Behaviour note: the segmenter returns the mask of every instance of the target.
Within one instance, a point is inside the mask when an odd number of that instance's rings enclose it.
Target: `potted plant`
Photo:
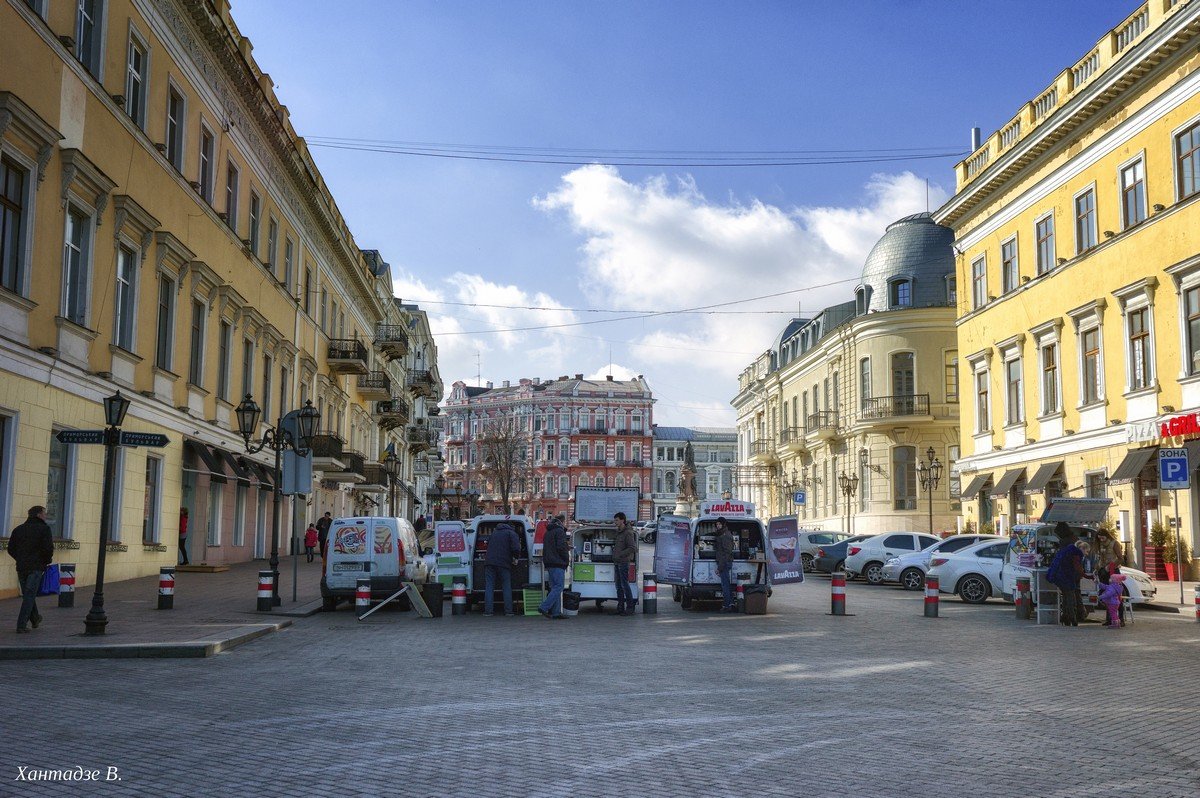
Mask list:
[[[1187,542],[1180,538],[1178,531],[1169,532],[1162,548],[1162,561],[1165,567],[1166,574],[1168,581],[1178,581],[1181,577],[1186,579],[1189,560],[1189,548]],[[1176,556],[1182,555],[1181,559]]]
[[[1156,522],[1151,528],[1145,551],[1145,569],[1152,579],[1162,580],[1167,578],[1164,558],[1164,549],[1168,540],[1169,532],[1166,526],[1160,522]]]

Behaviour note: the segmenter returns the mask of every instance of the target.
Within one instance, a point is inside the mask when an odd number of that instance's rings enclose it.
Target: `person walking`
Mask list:
[[[625,512],[617,512],[614,516],[617,532],[613,547],[614,578],[617,597],[617,615],[631,616],[635,614],[636,601],[629,580],[631,564],[635,564],[637,559],[637,542],[636,535],[628,521]]]
[[[484,615],[488,617],[493,616],[494,592],[497,580],[500,582],[503,595],[505,616],[514,616],[512,593],[512,569],[520,555],[520,541],[514,528],[510,523],[503,522],[497,525],[488,539],[485,561]]]
[[[714,554],[721,586],[723,601],[721,612],[732,612],[736,610],[734,599],[732,581],[733,547],[733,537],[724,517],[718,517],[716,521],[716,536],[714,542]]]
[[[312,563],[314,559],[314,550],[318,544],[319,540],[318,532],[314,524],[310,524],[306,531],[304,541],[306,557],[308,563]]]
[[[16,630],[19,634],[29,632],[29,625],[36,629],[40,624],[42,617],[36,605],[36,598],[46,569],[52,561],[54,549],[52,532],[45,520],[45,506],[35,506],[29,509],[27,520],[13,529],[7,547],[9,553],[15,561],[22,602],[18,616]]]
[[[325,558],[328,545],[328,536],[332,521],[331,512],[326,512],[316,523],[321,556]]]
[[[187,507],[180,507],[178,543],[180,556],[182,565],[190,565],[187,547],[187,541],[189,514]]]
[[[570,551],[564,522],[565,514],[560,513],[550,520],[543,538],[543,564],[550,587],[549,592],[539,607],[539,613],[547,618],[560,619],[568,617],[562,613],[561,598],[565,582],[565,571],[570,562]]]
[[[1060,543],[1060,548],[1051,561],[1046,576],[1047,580],[1058,587],[1060,592],[1060,623],[1065,626],[1078,626],[1082,601],[1079,585],[1084,572],[1083,565],[1084,553],[1076,542],[1076,536],[1064,522],[1059,522],[1055,531]]]

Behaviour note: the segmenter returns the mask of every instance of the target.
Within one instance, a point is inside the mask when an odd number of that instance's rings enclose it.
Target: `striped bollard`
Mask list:
[[[925,585],[924,610],[924,617],[931,618],[937,618],[939,611],[939,579],[935,576],[926,576]]]
[[[1196,620],[1200,623],[1200,585],[1198,585],[1194,588],[1195,594],[1195,599],[1194,597],[1196,612]]]
[[[838,571],[832,574],[831,581],[831,615],[836,616],[845,616],[846,612],[846,573]]]
[[[173,601],[175,590],[175,567],[160,567],[160,574],[158,592],[158,604],[157,608],[161,610],[173,609]]]
[[[366,614],[370,609],[371,597],[371,583],[370,578],[359,578],[356,583],[355,602],[356,615],[360,618]]]
[[[642,591],[643,614],[657,614],[657,594],[656,573],[644,573]]]
[[[60,571],[60,580],[58,598],[58,607],[63,608],[74,607],[75,585],[75,564],[64,563],[59,565]]]
[[[465,580],[455,579],[452,585],[452,615],[457,616],[466,615],[467,611],[467,592]]]
[[[1016,617],[1020,620],[1028,620],[1032,617],[1031,606],[1031,599],[1032,595],[1031,584],[1031,579],[1027,577],[1021,577],[1016,580],[1016,587],[1014,599],[1016,610]]]
[[[258,571],[257,610],[261,612],[270,612],[272,608],[273,586],[273,571],[270,570]]]

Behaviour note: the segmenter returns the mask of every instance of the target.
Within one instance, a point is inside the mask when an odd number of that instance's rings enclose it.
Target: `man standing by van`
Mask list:
[[[631,564],[636,563],[637,555],[637,544],[636,535],[630,525],[624,512],[617,512],[614,516],[617,532],[613,547],[614,579],[616,587],[618,615],[634,615],[636,603],[630,584],[629,573]]]
[[[549,593],[539,607],[539,613],[548,618],[560,619],[567,617],[562,613],[561,598],[565,581],[565,569],[569,566],[570,554],[566,530],[564,524],[565,514],[560,513],[549,521],[543,540],[543,564],[550,587]]]
[[[723,606],[720,612],[733,612],[736,608],[733,595],[731,570],[733,562],[733,538],[725,517],[717,517],[716,522],[716,536],[714,542],[714,555],[721,585],[723,600]]]
[[[318,534],[318,540],[322,559],[325,558],[328,545],[328,537],[332,522],[331,512],[326,512],[316,523],[316,527]]]
[[[497,578],[501,583],[506,616],[513,616],[511,569],[520,554],[520,542],[512,525],[507,523],[499,523],[489,537],[485,558],[485,575],[484,616],[493,616],[493,594]]]

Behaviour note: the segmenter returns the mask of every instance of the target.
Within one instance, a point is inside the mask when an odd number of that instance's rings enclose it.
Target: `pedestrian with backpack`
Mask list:
[[[1054,531],[1059,540],[1060,548],[1053,558],[1047,571],[1047,579],[1060,590],[1060,623],[1065,626],[1077,627],[1080,619],[1082,600],[1079,584],[1084,574],[1083,562],[1084,553],[1076,541],[1075,535],[1065,522],[1059,522]]]

